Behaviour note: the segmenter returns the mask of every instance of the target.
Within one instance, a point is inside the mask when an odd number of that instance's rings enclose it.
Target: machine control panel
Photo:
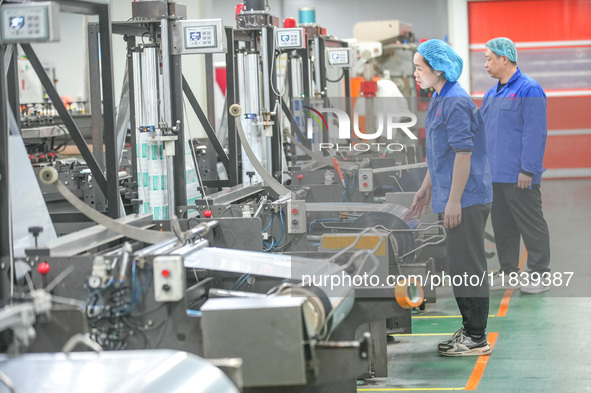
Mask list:
[[[185,271],[182,257],[173,255],[169,256],[159,256],[153,259],[154,294],[156,302],[169,302],[178,301],[183,298],[185,290]]]
[[[301,49],[306,47],[306,42],[304,38],[304,28],[279,28],[275,30],[276,45],[277,49]]]
[[[374,190],[373,177],[373,172],[371,168],[363,168],[358,170],[358,186],[361,193],[371,192]]]
[[[216,46],[217,42],[216,31],[215,26],[209,25],[211,26],[199,26],[187,27],[184,29],[185,39],[185,49],[202,48],[211,48]]]
[[[33,2],[35,3],[13,4],[7,4],[0,6],[0,42],[5,43],[53,42],[59,40],[59,5],[52,2]]]
[[[294,234],[303,233],[307,233],[306,216],[306,208],[305,201],[288,201],[287,204],[287,215],[288,233]]]
[[[225,34],[223,25],[221,19],[204,19],[200,20],[181,20],[177,21],[173,24],[172,35],[172,54],[193,54],[216,53],[225,53],[227,49]]]
[[[337,67],[348,68],[352,66],[352,48],[327,48],[327,60],[330,66]]]

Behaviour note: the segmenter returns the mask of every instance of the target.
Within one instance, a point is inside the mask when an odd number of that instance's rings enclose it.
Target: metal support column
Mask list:
[[[298,49],[297,52],[300,57],[301,57],[302,61],[303,86],[303,91],[304,97],[309,98],[311,97],[311,75],[310,62],[309,49]]]
[[[170,55],[170,80],[171,86],[170,90],[171,94],[171,116],[173,124],[178,120],[182,121],[178,126],[177,134],[178,138],[176,142],[174,160],[174,184],[175,206],[185,206],[187,202],[185,148],[185,141],[183,109],[183,87],[182,78],[181,55]],[[170,206],[171,218],[173,213],[173,207]]]
[[[229,163],[228,178],[232,186],[242,183],[241,174],[239,168],[240,156],[239,158],[240,149],[238,142],[236,130],[236,118],[227,114],[228,139]],[[234,30],[230,27],[225,28],[227,40],[226,67],[227,86],[226,93],[226,107],[223,109],[227,112],[229,107],[236,103],[237,91],[236,91],[235,68],[235,53]]]
[[[103,145],[102,111],[101,88],[100,79],[92,76],[100,75],[99,42],[99,30],[97,24],[89,24],[87,37],[88,41],[89,71],[90,102],[91,110],[92,141],[93,151],[92,153],[101,171],[105,172],[105,165]],[[94,187],[95,199],[95,209],[99,211],[104,211],[105,205],[105,196],[99,187]]]
[[[119,218],[119,202],[120,200],[118,174],[119,170],[115,132],[115,100],[113,78],[112,43],[112,30],[110,14],[110,5],[107,3],[99,7],[98,15],[99,19],[100,51],[103,100],[103,124],[105,148],[106,160],[106,193],[103,189],[108,201],[108,215],[113,218]]]
[[[0,264],[5,266],[12,262],[13,255],[12,240],[12,222],[10,198],[9,175],[9,123],[7,99],[6,98],[9,90],[6,81],[5,56],[7,46],[0,45],[0,211],[2,215],[2,219],[0,219]],[[0,301],[3,301],[5,296],[4,279],[0,279]]]
[[[133,53],[135,49],[136,37],[132,35],[126,35],[125,37],[127,44],[127,69],[128,75],[130,119],[131,149],[132,157],[131,161],[132,165],[132,176],[135,183],[139,186],[137,156],[137,145],[136,134],[137,130],[136,123],[136,102],[137,98],[135,95],[136,73],[134,65],[134,58]]]
[[[283,148],[281,135],[279,114],[281,106],[278,101],[280,98],[276,93],[272,87],[269,91],[269,106],[268,110],[272,112],[277,102],[276,111],[272,128],[273,132],[271,139],[271,151],[272,155],[271,160],[272,176],[279,180],[281,179],[282,169]],[[281,89],[277,84],[277,63],[276,54],[274,51],[274,27],[266,27],[267,34],[262,37],[266,37],[265,48],[264,50],[268,53],[267,59],[268,63],[269,79],[271,83],[271,87],[275,85],[275,90],[280,93]]]
[[[205,54],[205,62],[206,86],[206,96],[208,97],[207,106],[207,117],[211,125],[215,128],[215,114],[214,85],[216,80],[215,75],[215,71],[213,67],[213,54]]]

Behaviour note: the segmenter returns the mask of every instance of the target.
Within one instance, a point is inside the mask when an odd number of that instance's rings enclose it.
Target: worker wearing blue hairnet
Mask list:
[[[430,202],[435,213],[443,213],[447,236],[446,243],[449,270],[454,286],[454,294],[463,319],[463,327],[448,340],[438,344],[438,352],[445,356],[487,355],[492,351],[485,335],[489,309],[489,293],[488,282],[485,278],[487,267],[484,245],[485,225],[491,208],[492,192],[490,172],[486,149],[486,138],[483,118],[478,108],[457,81],[461,74],[463,66],[462,58],[448,45],[441,40],[430,40],[420,44],[414,56],[415,76],[417,82],[423,90],[433,87],[436,91],[431,98],[426,119],[426,143],[428,170],[424,180],[412,203],[411,211],[418,216],[427,209]],[[476,283],[456,280],[463,277],[478,277]]]
[[[501,270],[493,277],[491,289],[519,289],[526,294],[537,294],[550,290],[546,280],[537,279],[549,274],[550,251],[548,226],[543,216],[540,187],[547,133],[546,96],[538,82],[521,72],[517,64],[517,52],[514,44],[510,39],[502,37],[486,42],[486,69],[491,77],[500,80],[484,96],[482,110],[487,130],[488,148],[493,186],[493,202],[491,216]],[[531,275],[524,273],[518,275],[519,246],[522,237],[528,253],[527,266]]]

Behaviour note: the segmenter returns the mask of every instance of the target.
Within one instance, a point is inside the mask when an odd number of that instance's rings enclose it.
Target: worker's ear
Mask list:
[[[505,66],[509,61],[508,57],[505,55],[501,56],[503,57],[503,62]]]

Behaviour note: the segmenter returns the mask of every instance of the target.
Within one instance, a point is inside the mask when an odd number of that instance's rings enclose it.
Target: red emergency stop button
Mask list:
[[[292,212],[295,216],[298,212],[298,209],[294,208],[293,207]]]
[[[165,276],[165,278],[170,276],[170,271],[167,269],[163,269],[161,273],[164,278]]]
[[[212,217],[212,211],[210,210],[205,210],[203,213],[203,214],[205,218],[209,218]]]
[[[365,181],[363,184],[363,187],[367,187],[368,185],[367,181],[366,183]]]
[[[300,173],[301,174],[299,174],[296,176],[298,180],[301,180],[299,181],[303,180],[304,176],[304,175]]]
[[[50,266],[48,263],[44,262],[43,262],[39,264],[37,268],[38,272],[43,275],[47,275],[48,274],[50,270]]]

